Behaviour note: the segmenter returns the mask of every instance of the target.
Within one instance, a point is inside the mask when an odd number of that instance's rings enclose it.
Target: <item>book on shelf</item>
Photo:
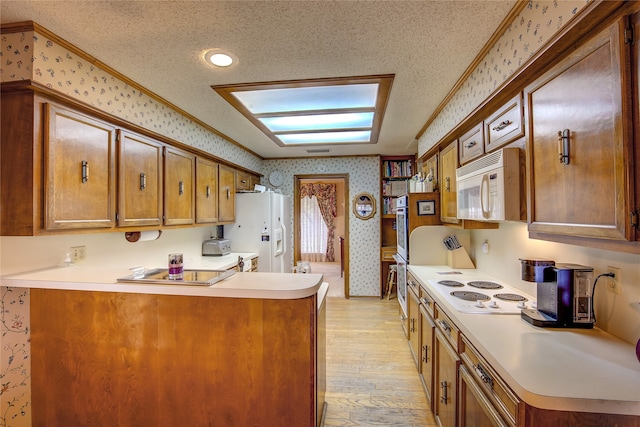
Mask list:
[[[407,177],[412,176],[412,162],[409,160],[398,160],[394,161],[390,160],[384,160],[383,163],[383,171],[384,177]]]

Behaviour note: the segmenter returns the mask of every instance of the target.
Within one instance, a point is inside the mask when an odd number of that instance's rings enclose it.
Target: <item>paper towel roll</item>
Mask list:
[[[159,238],[162,232],[161,230],[152,230],[154,231],[132,232],[126,232],[125,235],[126,240],[133,243],[133,242],[148,241],[155,240]]]

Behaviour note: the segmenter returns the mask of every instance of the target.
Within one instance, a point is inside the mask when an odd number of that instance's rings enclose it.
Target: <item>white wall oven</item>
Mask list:
[[[396,198],[396,222],[397,244],[397,253],[394,257],[397,264],[397,293],[399,302],[403,310],[405,315],[407,315],[407,294],[406,271],[407,265],[409,261],[409,239],[408,226],[407,195]]]

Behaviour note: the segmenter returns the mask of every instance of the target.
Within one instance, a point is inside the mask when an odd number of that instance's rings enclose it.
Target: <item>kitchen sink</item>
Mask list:
[[[169,274],[168,269],[151,269],[147,270],[140,267],[133,268],[133,274],[123,277],[117,279],[118,282],[133,283],[155,284],[178,285],[205,286],[210,286],[235,274],[235,269],[225,270],[206,270],[194,269],[184,270],[182,280],[169,279]]]

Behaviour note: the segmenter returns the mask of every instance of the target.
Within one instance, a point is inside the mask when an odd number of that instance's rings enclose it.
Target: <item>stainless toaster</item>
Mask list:
[[[229,254],[231,252],[230,243],[230,239],[210,239],[203,242],[202,249],[202,256],[221,256]]]

